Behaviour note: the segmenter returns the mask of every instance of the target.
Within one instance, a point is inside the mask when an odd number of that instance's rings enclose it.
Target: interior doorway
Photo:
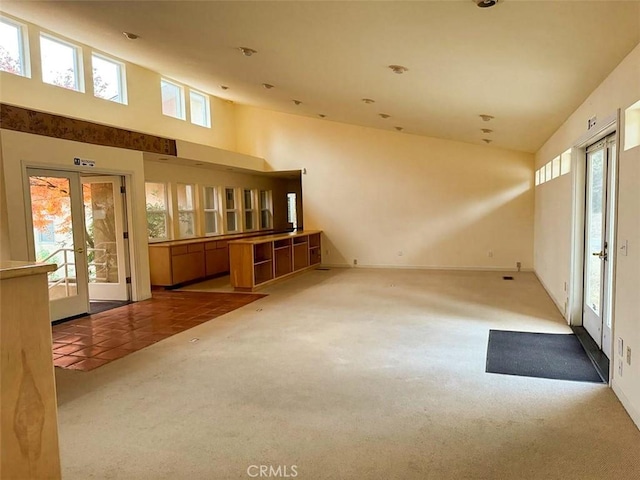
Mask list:
[[[583,275],[583,293],[582,318],[583,326],[606,357],[610,359],[612,346],[612,312],[613,290],[612,285],[615,247],[615,230],[613,226],[616,208],[615,201],[616,173],[616,135],[613,133],[586,148],[584,240]]]
[[[126,221],[124,178],[119,176],[87,175],[77,172],[27,168],[31,214],[32,256],[37,261],[58,264],[57,270],[49,274],[49,292],[51,320],[55,321],[88,313],[95,313],[127,303],[131,297],[130,286],[130,273]]]

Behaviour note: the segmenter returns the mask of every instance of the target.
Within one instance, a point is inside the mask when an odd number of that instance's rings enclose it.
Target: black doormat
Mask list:
[[[587,382],[604,383],[577,338],[574,334],[552,334],[494,330],[490,330],[488,344],[486,368],[486,373],[493,373]]]

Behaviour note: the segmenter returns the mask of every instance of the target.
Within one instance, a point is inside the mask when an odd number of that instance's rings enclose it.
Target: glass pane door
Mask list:
[[[86,253],[84,247],[84,229],[79,178],[77,174],[44,170],[28,169],[32,217],[33,235],[36,262],[55,263],[59,267],[48,275],[51,318],[55,320],[88,312],[88,297],[86,263]]]

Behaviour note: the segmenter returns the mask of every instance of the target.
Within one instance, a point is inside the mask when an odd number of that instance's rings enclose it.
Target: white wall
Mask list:
[[[27,220],[31,214],[27,209],[24,184],[26,168],[30,166],[93,173],[128,175],[130,179],[128,195],[131,206],[128,216],[130,224],[131,253],[131,262],[134,275],[134,300],[141,300],[150,297],[149,265],[146,232],[146,221],[143,152],[94,145],[6,130],[0,130],[0,147],[3,159],[4,187],[6,198],[8,231],[10,235],[10,255],[12,260],[30,260],[27,238]],[[92,170],[73,166],[74,157],[94,160],[97,164]]]
[[[533,156],[526,153],[386,131],[297,116],[242,106],[237,106],[238,147],[241,152],[265,158],[269,166],[275,170],[306,169],[307,175],[302,175],[304,204],[304,226],[308,229],[322,229],[325,233],[323,263],[331,265],[351,265],[356,258],[361,266],[434,267],[445,268],[514,269],[518,261],[526,268],[532,268],[533,220]]]
[[[614,308],[614,340],[621,337],[634,353],[631,366],[624,363],[622,377],[618,373],[617,363],[622,359],[615,348],[612,360],[614,364],[612,386],[635,421],[640,427],[640,288],[640,219],[640,146],[626,151],[621,150],[619,160],[618,246],[623,239],[629,242],[628,256],[619,255],[617,251],[611,251],[617,266]],[[558,305],[564,302],[563,281],[571,281],[571,268],[570,227],[573,213],[571,206],[571,183],[566,175],[536,188],[535,241],[535,270]],[[640,99],[640,44],[620,64],[553,135],[536,154],[536,167],[541,166],[573,145],[586,134],[588,119],[595,115],[601,120],[622,109],[624,123],[624,110]],[[624,125],[619,125],[619,130],[624,133]]]

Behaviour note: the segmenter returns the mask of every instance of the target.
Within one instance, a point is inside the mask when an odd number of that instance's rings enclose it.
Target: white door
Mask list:
[[[79,173],[40,169],[27,169],[29,184],[29,195],[31,210],[31,228],[33,251],[33,259],[37,261],[57,264],[57,270],[48,274],[51,319],[56,320],[89,312],[87,269],[87,260],[85,246],[82,194]]]
[[[124,230],[124,210],[121,190],[122,182],[121,177],[107,176],[83,176],[81,180],[82,184],[84,211],[86,230],[85,234],[88,263],[89,300],[108,301],[128,301],[128,296]]]
[[[615,134],[591,146],[587,150],[586,179],[585,238],[583,325],[588,332],[607,357],[611,355],[611,315],[612,291],[611,284],[613,260],[610,256],[612,251],[610,247],[614,244],[614,229],[610,227],[615,207],[612,192],[615,181],[614,175],[615,155]]]

